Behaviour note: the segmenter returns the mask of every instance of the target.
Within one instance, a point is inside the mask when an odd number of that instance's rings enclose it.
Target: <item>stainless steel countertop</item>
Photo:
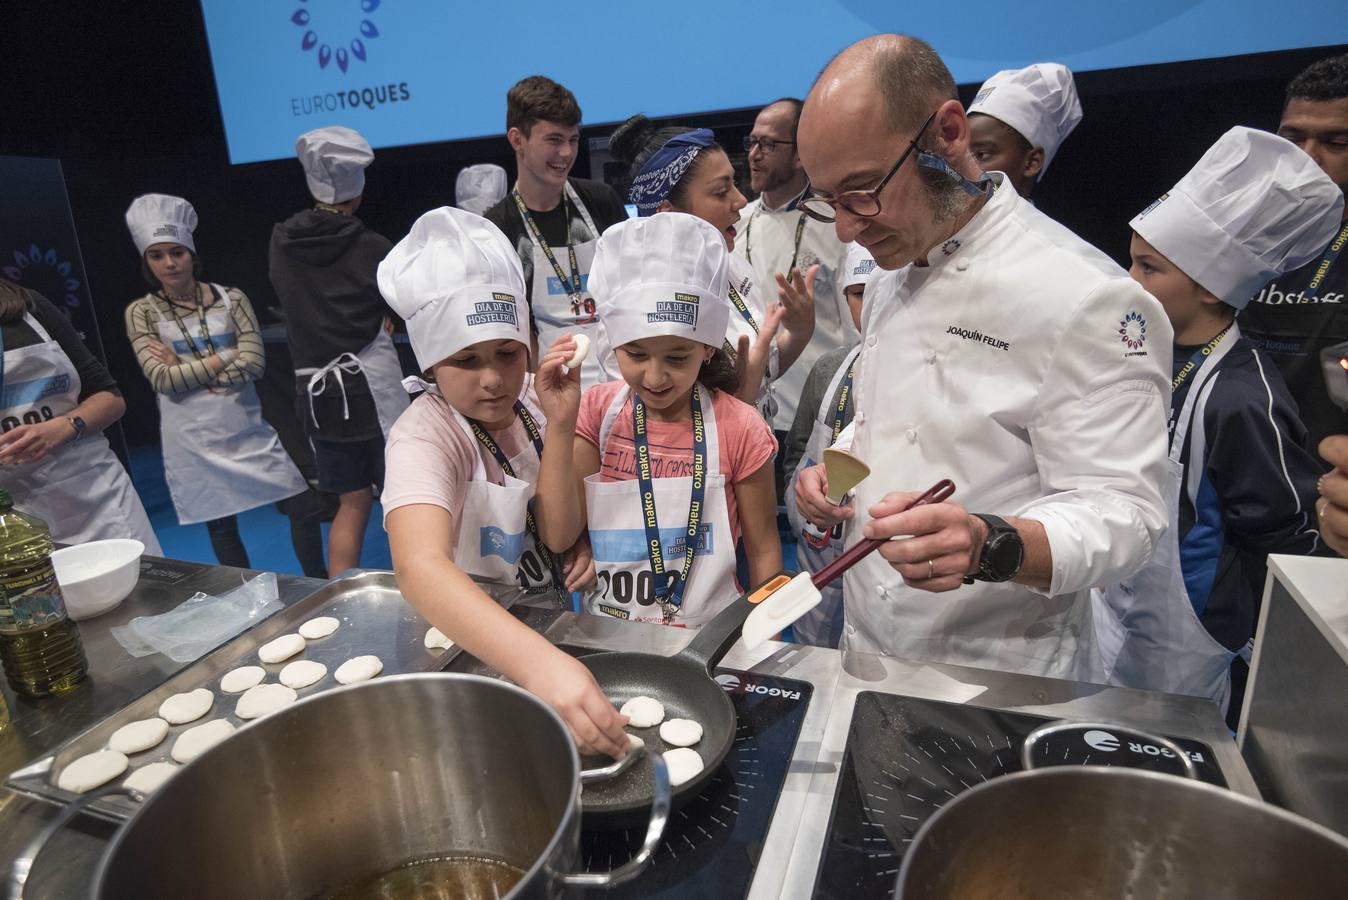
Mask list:
[[[810,683],[814,689],[749,894],[750,900],[808,897],[813,888],[856,694],[869,690],[1060,717],[1103,720],[1203,741],[1211,746],[1232,789],[1257,796],[1253,783],[1216,709],[1205,701],[951,666],[917,664],[890,658],[772,642],[752,651],[735,644],[721,665]],[[86,640],[99,689],[107,682],[116,685],[76,712],[50,714],[52,734],[15,720],[29,748],[10,769],[47,750],[157,684],[180,667],[159,656],[130,661],[105,628],[147,611],[161,611],[206,584],[232,586],[238,570],[217,569],[213,572],[196,572],[189,587],[160,588],[139,611],[124,606],[97,623],[106,641],[91,634]],[[515,607],[513,613],[556,644],[592,649],[641,651],[667,655],[678,652],[691,638],[689,631],[578,615],[544,605]],[[77,826],[64,828],[33,872],[29,896],[43,898],[82,896],[112,827],[85,819]],[[0,798],[0,862],[6,864],[53,813],[46,805],[10,796]],[[289,578],[281,590],[287,606],[321,583]],[[481,664],[464,654],[448,667],[452,671],[482,671]],[[14,737],[0,734],[0,755]],[[199,569],[192,564],[166,563],[170,566]]]
[[[4,700],[10,711],[12,723],[0,735],[0,774],[6,775],[45,753],[154,688],[191,663],[177,663],[161,654],[133,658],[109,631],[138,616],[164,613],[199,591],[215,596],[224,593],[260,572],[144,556],[141,577],[129,597],[113,611],[80,623],[81,637],[91,673],[76,690],[63,697],[32,701],[18,697],[3,683]],[[84,818],[59,831],[31,874],[27,896],[58,898],[82,897],[86,894],[94,866],[112,829],[109,825]],[[12,860],[55,814],[52,806],[0,789],[0,871],[7,873]],[[286,607],[322,586],[319,580],[278,574],[278,595]]]

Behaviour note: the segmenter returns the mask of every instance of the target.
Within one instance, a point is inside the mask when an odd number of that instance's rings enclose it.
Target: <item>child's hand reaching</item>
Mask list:
[[[534,387],[541,406],[549,422],[573,422],[578,414],[581,392],[579,365],[564,373],[564,368],[576,352],[578,344],[575,338],[570,335],[562,335],[546,352],[541,359],[535,376]]]
[[[783,323],[787,310],[780,304],[774,304],[768,311],[763,322],[751,345],[748,335],[740,335],[736,363],[740,386],[736,397],[751,405],[757,405],[762,383],[767,373],[774,339]]]

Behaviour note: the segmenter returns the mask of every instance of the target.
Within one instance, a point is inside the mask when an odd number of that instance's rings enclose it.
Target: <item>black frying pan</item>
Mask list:
[[[594,674],[602,691],[618,706],[637,696],[651,696],[663,704],[666,718],[690,718],[703,725],[703,738],[693,747],[704,760],[704,769],[695,777],[672,789],[674,807],[695,796],[721,765],[734,743],[737,721],[733,705],[721,685],[712,676],[717,665],[740,636],[745,620],[761,601],[790,580],[792,576],[780,573],[735,600],[703,627],[680,653],[669,657],[637,652],[610,652],[584,656],[579,659]],[[653,791],[653,777],[649,754],[673,749],[660,739],[657,727],[629,730],[645,741],[646,754],[639,754],[621,773],[602,780],[585,780],[582,791],[582,810],[590,822],[622,823],[651,806]],[[823,587],[882,544],[884,540],[861,540],[813,578],[816,587]],[[946,500],[954,491],[954,484],[946,479],[915,499],[908,507]]]

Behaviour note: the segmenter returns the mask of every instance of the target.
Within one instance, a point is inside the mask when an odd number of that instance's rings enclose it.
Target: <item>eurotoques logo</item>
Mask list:
[[[1146,342],[1146,323],[1144,317],[1136,311],[1130,311],[1119,323],[1118,333],[1123,344],[1131,351],[1139,351]]]
[[[291,22],[304,30],[300,45],[302,51],[315,51],[319,68],[326,69],[333,61],[341,72],[346,73],[354,60],[365,62],[367,58],[366,40],[378,39],[380,31],[370,16],[381,6],[381,0],[346,0],[347,14],[336,14],[337,10],[326,10],[319,16],[315,16],[306,0],[299,0],[303,5],[294,10],[290,18]]]
[[[33,242],[26,250],[14,249],[8,259],[0,257],[0,263],[6,263],[0,271],[9,280],[37,291],[60,305],[64,305],[67,317],[82,305],[80,294],[81,283],[75,276],[75,271],[71,261],[63,258],[53,246],[43,249]]]

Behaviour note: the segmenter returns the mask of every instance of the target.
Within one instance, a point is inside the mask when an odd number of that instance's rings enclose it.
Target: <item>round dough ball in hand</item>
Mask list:
[[[171,757],[180,763],[187,764],[217,744],[229,737],[235,730],[233,724],[224,719],[215,719],[184,731],[176,740],[171,750]]]
[[[336,631],[340,625],[340,621],[334,617],[322,616],[304,622],[298,629],[298,634],[307,640],[317,640],[327,637]]]
[[[621,715],[629,717],[629,727],[643,728],[656,726],[664,719],[665,713],[663,705],[657,699],[647,696],[637,696],[624,703],[620,710]]]
[[[671,786],[676,787],[693,779],[704,770],[704,763],[700,755],[694,750],[682,747],[664,752],[663,756],[668,767]]]
[[[295,690],[283,684],[274,684],[264,683],[251,688],[240,697],[236,709],[236,715],[243,720],[258,718],[274,712],[294,702],[297,697]]]
[[[563,374],[567,374],[572,370],[579,368],[589,354],[591,347],[591,341],[587,335],[580,333],[572,336],[576,348],[563,366]]]
[[[125,754],[111,750],[102,750],[78,758],[63,768],[57,780],[57,785],[60,789],[76,793],[83,793],[107,783],[125,772],[130,764]]]
[[[130,723],[120,728],[111,735],[108,746],[110,750],[126,754],[138,753],[158,745],[167,735],[169,726],[166,720],[156,717]]]
[[[660,737],[667,744],[673,747],[689,747],[700,742],[703,735],[703,728],[699,723],[693,720],[680,718],[673,718],[662,723],[659,730]]]
[[[179,767],[171,763],[165,762],[155,762],[135,770],[123,781],[123,786],[147,795],[155,791],[175,773]]]
[[[366,655],[351,658],[338,667],[334,675],[335,680],[341,684],[350,684],[370,679],[382,672],[382,661],[375,655]]]
[[[159,708],[159,716],[171,725],[185,724],[200,718],[209,711],[213,703],[214,695],[209,689],[201,688],[188,692],[176,694],[166,699]]]
[[[288,663],[279,674],[279,680],[282,685],[297,690],[312,685],[324,678],[327,672],[327,668],[324,664],[309,660],[298,660]]]
[[[258,653],[259,658],[263,663],[272,664],[281,662],[303,651],[306,645],[306,639],[298,634],[287,634],[277,638],[260,647]]]
[[[259,666],[244,666],[229,671],[221,678],[220,685],[221,690],[227,693],[241,693],[261,683],[266,678],[266,670]]]

